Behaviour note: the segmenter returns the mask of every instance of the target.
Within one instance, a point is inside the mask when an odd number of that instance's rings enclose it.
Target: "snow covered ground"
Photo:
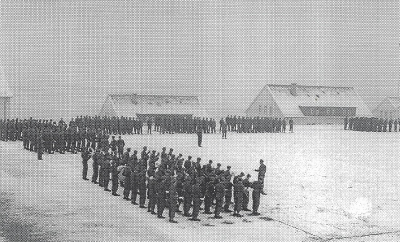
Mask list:
[[[20,142],[0,142],[0,241],[175,241],[355,241],[400,241],[399,167],[400,133],[372,133],[345,131],[340,126],[295,126],[295,133],[277,134],[244,134],[228,133],[228,139],[224,140],[218,135],[203,135],[203,148],[197,147],[197,135],[178,134],[172,135],[136,135],[123,137],[128,147],[140,150],[145,145],[158,151],[164,146],[174,148],[174,152],[201,158],[204,165],[211,158],[215,164],[220,162],[224,168],[230,164],[234,173],[250,173],[255,180],[260,158],[264,159],[267,167],[266,188],[268,195],[262,197],[261,216],[236,218],[225,213],[222,220],[213,220],[210,215],[201,215],[202,222],[192,222],[181,216],[177,216],[178,224],[169,224],[166,218],[160,220],[119,197],[114,197],[97,186],[81,179],[81,161],[79,155],[44,155],[44,161],[36,161],[36,154],[23,150]],[[268,216],[272,221],[262,220]]]

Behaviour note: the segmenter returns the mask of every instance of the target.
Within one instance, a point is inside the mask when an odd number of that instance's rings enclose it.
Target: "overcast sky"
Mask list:
[[[263,86],[268,83],[287,84],[294,82],[301,84],[354,86],[372,109],[386,95],[399,95],[399,0],[313,0],[280,1],[228,0],[175,1],[69,0],[61,1],[39,0],[1,0],[2,41],[0,56],[6,77],[13,92],[12,115],[22,117],[68,117],[83,114],[97,114],[108,93],[150,93],[161,94],[198,95],[210,115],[242,114]]]

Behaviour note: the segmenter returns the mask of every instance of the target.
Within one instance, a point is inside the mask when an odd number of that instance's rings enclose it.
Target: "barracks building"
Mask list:
[[[387,97],[381,102],[379,104],[372,112],[374,115],[374,117],[388,119],[395,119],[400,118],[400,97]]]
[[[128,94],[112,94],[107,96],[106,100],[103,105],[99,114],[101,116],[134,117],[143,120],[147,120],[148,118],[165,117],[183,117],[190,118],[194,116],[204,116],[200,107],[199,97],[195,96],[187,96],[165,95]]]
[[[317,86],[312,86],[298,85],[294,83],[290,85],[276,85],[268,84],[263,88],[250,105],[246,111],[246,116],[251,117],[258,117],[292,118],[295,124],[338,124],[343,123],[344,117],[352,117],[356,116],[369,117],[373,115],[362,99],[355,91],[353,87]]]

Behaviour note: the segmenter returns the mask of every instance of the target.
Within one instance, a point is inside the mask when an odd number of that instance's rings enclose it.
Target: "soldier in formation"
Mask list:
[[[344,128],[345,130],[349,130],[367,132],[398,132],[399,124],[399,120],[390,118],[390,119],[377,118],[373,117],[345,117],[344,120]]]
[[[258,168],[259,176],[257,181],[250,181],[251,175],[245,176],[243,172],[237,176],[233,176],[230,165],[223,171],[219,162],[215,168],[212,160],[202,167],[200,156],[195,162],[190,155],[185,161],[182,154],[175,155],[172,148],[167,154],[165,146],[160,154],[154,150],[150,152],[145,145],[139,157],[136,150],[132,153],[129,147],[122,156],[118,156],[118,151],[112,151],[112,148],[91,150],[91,148],[86,148],[81,151],[81,156],[83,160],[83,169],[82,176],[86,181],[87,169],[87,161],[91,158],[93,162],[93,171],[92,182],[97,184],[97,176],[99,180],[98,185],[114,196],[119,196],[118,189],[120,177],[123,177],[123,199],[130,201],[132,205],[137,205],[141,208],[147,208],[147,211],[161,219],[165,219],[165,210],[168,210],[168,220],[172,223],[177,223],[176,218],[178,212],[183,212],[183,216],[193,221],[200,221],[200,211],[204,210],[203,214],[214,214],[214,218],[221,219],[223,212],[228,213],[234,212],[234,216],[242,217],[241,211],[252,211],[248,208],[250,191],[252,190],[253,208],[251,215],[259,215],[258,210],[263,187],[264,168]],[[113,185],[109,190],[109,179]],[[136,202],[139,196],[139,203]]]
[[[230,115],[225,118],[225,122],[222,118],[220,121],[220,129],[222,132],[223,122],[226,124],[228,131],[235,131],[238,133],[285,133],[287,124],[289,124],[289,132],[293,132],[293,121],[290,117],[289,119],[285,118],[257,117],[242,117],[238,116],[238,117]]]

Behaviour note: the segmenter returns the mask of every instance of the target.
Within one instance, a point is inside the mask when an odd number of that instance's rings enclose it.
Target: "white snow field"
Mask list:
[[[15,235],[23,241],[34,241],[40,235],[42,241],[400,241],[400,208],[399,183],[400,133],[374,133],[346,131],[340,126],[295,126],[295,133],[275,134],[246,134],[228,133],[228,139],[222,140],[220,134],[203,134],[203,147],[197,147],[197,136],[189,134],[159,135],[160,134],[123,136],[128,147],[141,151],[143,146],[160,151],[163,146],[174,148],[174,153],[181,153],[185,156],[201,157],[203,165],[211,158],[216,166],[219,161],[225,169],[228,164],[236,174],[241,172],[250,173],[255,180],[260,159],[264,159],[267,169],[265,183],[267,195],[262,197],[259,217],[248,216],[246,211],[244,218],[237,218],[223,212],[223,220],[213,220],[211,215],[200,215],[202,222],[192,222],[178,213],[177,218],[178,224],[170,224],[167,219],[158,219],[146,211],[106,192],[96,185],[81,179],[81,160],[79,155],[66,154],[44,155],[44,161],[36,161],[36,154],[23,150],[21,142],[0,142],[0,207],[7,205],[0,227],[0,241],[12,241]],[[11,221],[30,226],[30,234],[20,226],[21,233],[13,234],[7,224]],[[89,164],[89,176],[93,172]],[[268,222],[261,218],[273,218]],[[169,214],[165,209],[164,216]]]

